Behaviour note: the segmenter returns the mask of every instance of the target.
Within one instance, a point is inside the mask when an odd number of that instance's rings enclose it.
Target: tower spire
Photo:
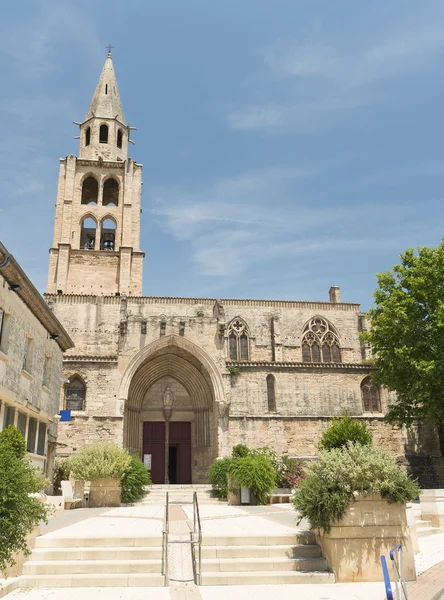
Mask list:
[[[108,45],[108,54],[99,79],[94,95],[86,115],[85,121],[93,117],[108,119],[115,119],[126,125],[113,64],[111,50],[114,46]]]

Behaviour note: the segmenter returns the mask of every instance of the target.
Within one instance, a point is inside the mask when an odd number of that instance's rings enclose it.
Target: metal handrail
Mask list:
[[[199,508],[197,496],[197,492],[194,491],[193,496],[193,530],[194,538],[192,546],[194,563],[195,581],[196,585],[202,585],[202,554],[201,550],[202,544],[202,533]],[[196,542],[198,546],[198,569],[196,568],[195,547]]]
[[[166,497],[164,519],[163,523],[162,538],[162,574],[164,577],[164,586],[168,586],[168,548],[169,526],[169,496],[167,491],[166,493]]]
[[[397,544],[391,551],[390,549],[389,555],[392,562],[397,598],[401,600],[401,595],[399,592],[399,585],[402,592],[402,597],[406,600],[408,600],[407,592],[407,588],[405,578],[403,561],[402,548],[401,544]],[[396,560],[396,556],[398,557],[398,561]]]

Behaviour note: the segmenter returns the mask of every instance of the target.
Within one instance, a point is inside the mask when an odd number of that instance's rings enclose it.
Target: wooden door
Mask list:
[[[144,422],[143,427],[143,454],[151,454],[151,474],[152,482],[156,484],[163,484],[165,481],[165,422]]]

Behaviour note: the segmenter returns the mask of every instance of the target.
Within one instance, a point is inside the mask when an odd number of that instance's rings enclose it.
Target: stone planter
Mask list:
[[[228,499],[228,505],[232,506],[235,505],[237,506],[241,504],[241,490],[239,485],[237,481],[233,480],[229,474],[227,474],[228,490],[227,501]]]
[[[433,527],[438,527],[444,530],[444,489],[427,489],[421,491],[420,496],[421,515],[423,520],[430,520]]]
[[[89,482],[89,493],[90,491],[89,504],[89,508],[104,507],[113,507],[120,506],[121,501],[120,497],[121,493],[121,483],[120,479],[114,478],[103,478]]]
[[[383,577],[380,560],[380,555],[385,555],[389,563],[389,551],[399,543],[402,545],[405,576],[407,581],[412,581],[416,580],[414,557],[407,519],[405,504],[390,504],[376,495],[366,497],[358,497],[356,502],[352,503],[343,519],[331,528],[330,532],[323,537],[317,536],[317,540],[322,549],[323,554],[328,560],[330,568],[335,574],[337,582],[370,582],[383,581]]]

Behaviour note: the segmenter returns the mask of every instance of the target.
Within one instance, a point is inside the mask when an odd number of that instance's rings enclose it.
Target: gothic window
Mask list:
[[[108,218],[102,221],[101,234],[101,238],[100,249],[107,251],[115,251],[116,231],[116,223],[112,219]]]
[[[103,197],[102,204],[105,206],[117,206],[119,197],[119,183],[115,179],[111,178],[105,181],[103,188]]]
[[[268,411],[271,412],[275,412],[276,410],[275,391],[275,379],[274,375],[270,374],[269,374],[266,379],[267,385],[267,389]]]
[[[85,132],[85,146],[89,146],[90,144],[91,133],[91,129],[92,128],[88,127]]]
[[[228,338],[229,354],[230,360],[236,361],[239,360],[249,360],[249,335],[247,326],[241,318],[235,318],[228,327]]]
[[[118,129],[117,134],[117,146],[118,148],[122,148],[123,136],[122,130],[120,129]]]
[[[82,188],[81,204],[89,205],[90,204],[97,204],[98,200],[98,181],[94,177],[90,176],[83,181]]]
[[[102,124],[100,127],[99,134],[99,142],[102,143],[108,143],[108,127],[106,124]]]
[[[94,250],[95,246],[96,231],[97,225],[96,221],[90,217],[85,217],[82,222],[81,228],[80,245],[80,249],[89,250]]]
[[[303,362],[321,363],[337,363],[341,362],[341,353],[339,341],[337,334],[333,327],[324,319],[320,317],[313,317],[305,327],[302,338],[302,358]]]
[[[65,389],[65,408],[68,410],[84,410],[85,401],[86,393],[86,387],[83,381],[79,376],[75,375]]]
[[[366,377],[361,383],[361,393],[363,408],[363,412],[376,412],[380,413],[381,411],[380,391],[377,385],[373,384],[370,377]]]

